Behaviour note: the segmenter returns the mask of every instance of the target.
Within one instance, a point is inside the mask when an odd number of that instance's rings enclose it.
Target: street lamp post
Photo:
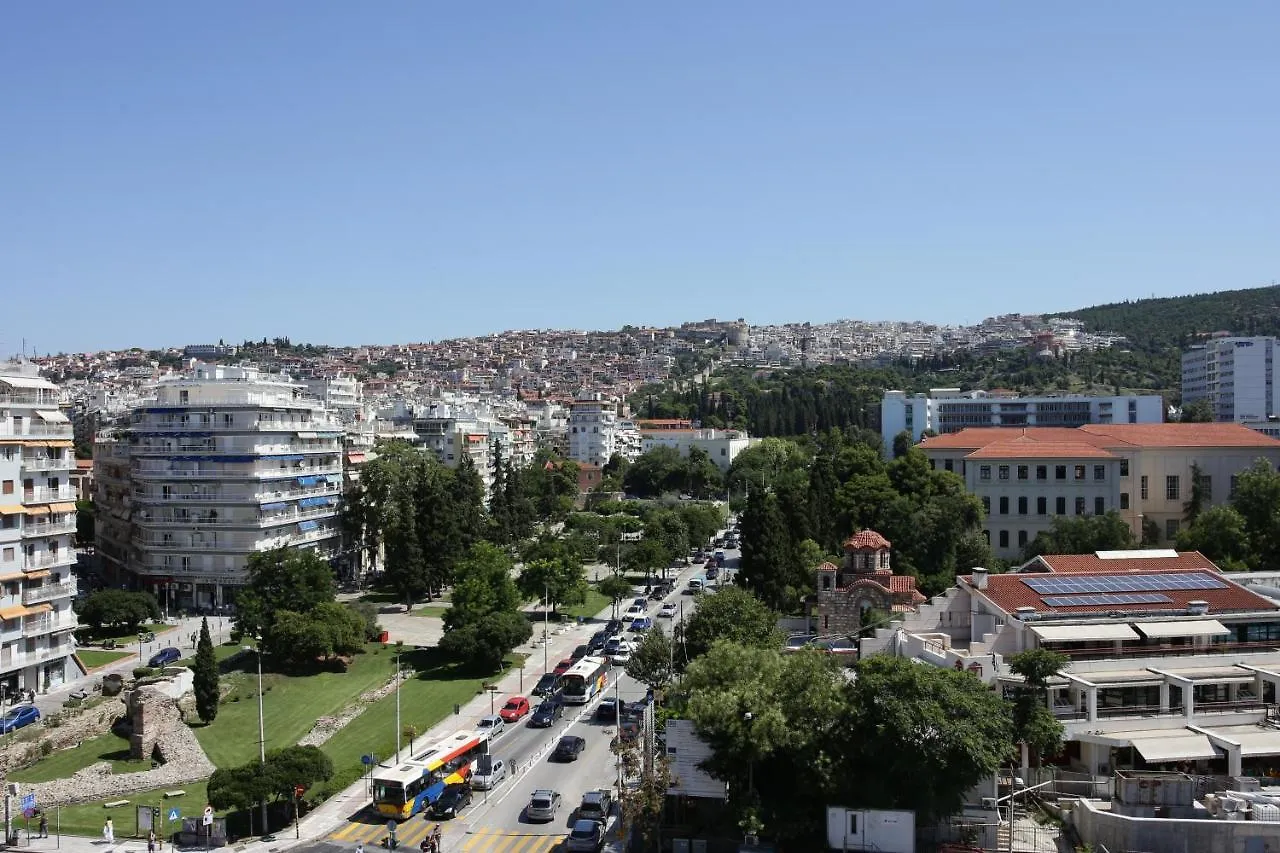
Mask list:
[[[403,641],[397,641],[395,655],[396,666],[395,679],[395,692],[396,714],[395,720],[396,732],[396,750],[395,761],[399,763],[399,754],[401,750],[401,718],[400,695],[401,669],[400,656],[403,649]]]
[[[143,659],[143,642],[144,634],[141,630],[138,633],[138,658],[140,665]]]
[[[550,671],[549,666],[549,612],[550,608],[549,599],[549,584],[544,584],[544,636],[543,640],[544,652],[544,675]]]
[[[258,639],[259,647],[247,646],[241,647],[246,651],[255,651],[257,670],[258,713],[259,731],[260,764],[265,774],[265,732],[262,677],[262,652],[260,648],[261,639]],[[263,840],[269,840],[273,838],[269,832],[267,803],[264,798],[261,806],[262,814]]]

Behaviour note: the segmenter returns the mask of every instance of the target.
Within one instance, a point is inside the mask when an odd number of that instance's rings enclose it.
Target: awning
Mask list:
[[[10,620],[20,618],[28,612],[26,607],[21,605],[6,607],[0,607],[0,620]]]
[[[48,506],[29,506],[24,508],[23,512],[27,515],[45,515],[49,514],[50,510]]]
[[[282,502],[273,502],[271,503],[263,504],[260,509],[266,511],[272,511],[284,509],[287,505]]]
[[[26,508],[19,504],[13,505],[0,505],[0,515],[13,515],[22,514]]]
[[[298,523],[299,531],[306,532],[314,530],[318,528],[318,522],[314,520],[309,520]]]
[[[1136,622],[1132,624],[1147,637],[1153,639],[1164,638],[1224,635],[1232,633],[1220,621],[1211,619],[1187,620],[1152,622]]]
[[[0,378],[0,384],[7,385],[12,388],[44,389],[51,390],[57,390],[58,386],[46,379],[40,377],[18,376],[4,376]]]
[[[73,512],[77,510],[75,502],[63,502],[49,505],[49,510],[52,512]]]
[[[52,440],[46,443],[47,446],[53,448],[69,448],[74,446],[72,440]]]
[[[320,479],[318,476],[304,476],[297,478],[297,483],[301,486],[312,486],[317,484]]]
[[[20,580],[27,576],[22,572],[18,572],[0,575],[0,582],[4,582]]]
[[[325,496],[314,496],[301,499],[298,504],[301,507],[323,506],[329,504],[329,498]]]
[[[1126,623],[1096,623],[1094,624],[1064,625],[1031,625],[1031,631],[1043,642],[1100,641],[1105,640],[1135,640],[1141,637]]]
[[[69,419],[66,415],[59,411],[36,410],[36,414],[45,422],[64,423],[70,423]]]
[[[1205,735],[1191,732],[1184,729],[1174,729],[1164,733],[1153,731],[1129,738],[1131,745],[1140,753],[1145,761],[1155,763],[1214,759],[1218,757],[1218,753]]]
[[[1280,731],[1260,727],[1255,724],[1245,726],[1224,726],[1211,729],[1203,727],[1208,734],[1240,745],[1242,758],[1273,756],[1280,756]]]
[[[25,579],[43,579],[49,577],[51,574],[51,570],[45,569],[22,573],[21,577]]]

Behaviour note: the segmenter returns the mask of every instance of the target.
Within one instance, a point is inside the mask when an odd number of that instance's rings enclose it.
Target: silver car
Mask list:
[[[498,715],[494,714],[482,718],[478,723],[476,728],[478,732],[493,738],[505,731],[505,721]]]
[[[561,803],[561,795],[557,792],[547,789],[540,789],[534,791],[526,808],[525,815],[529,821],[554,821]]]
[[[504,761],[485,755],[478,760],[476,769],[471,779],[471,786],[477,790],[491,790],[504,781],[507,775],[507,768]]]

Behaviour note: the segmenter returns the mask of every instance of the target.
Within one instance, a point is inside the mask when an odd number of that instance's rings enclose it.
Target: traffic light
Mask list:
[[[152,807],[151,812],[153,821],[159,820],[161,812],[160,807]]]

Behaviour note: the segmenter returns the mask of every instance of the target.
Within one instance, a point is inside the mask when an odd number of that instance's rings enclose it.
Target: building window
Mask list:
[[[1026,530],[1018,530],[1018,547],[1026,547],[1028,540],[1028,534]]]
[[[15,549],[12,547],[7,547],[3,549],[3,562],[12,562],[15,558]]]
[[[989,516],[991,509],[991,502],[989,496],[983,496],[982,499],[983,510],[985,515]]]
[[[722,457],[727,455],[727,449],[725,448],[720,448],[720,454]]]
[[[991,479],[991,465],[981,465],[979,471],[979,476],[980,480],[987,481]]]
[[[1119,505],[1121,510],[1125,510],[1129,509],[1129,493],[1125,492],[1121,492],[1119,498]]]
[[[1126,458],[1121,458],[1119,464],[1120,471],[1119,472],[1121,477],[1125,477],[1129,476],[1129,460]]]
[[[1082,497],[1076,497],[1074,504],[1075,515],[1083,515],[1085,512],[1085,508],[1086,502],[1085,498],[1081,496]]]
[[[1145,501],[1149,498],[1148,479],[1147,475],[1142,475],[1140,479],[1140,499]]]
[[[1238,476],[1233,474],[1234,475],[1230,475],[1229,488],[1229,498],[1233,498],[1236,494],[1238,483]]]
[[[1027,480],[1029,477],[1029,466],[1025,465],[1017,465],[1017,480]]]
[[[949,458],[944,460],[944,469],[947,471],[953,471],[953,460]]]
[[[1047,465],[1038,465],[1036,468],[1036,480],[1043,481],[1047,480]]]
[[[1179,519],[1168,519],[1165,523],[1165,538],[1171,541],[1175,539],[1179,530]]]
[[[1009,539],[1008,530],[1000,530],[998,533],[998,542],[1000,548],[1007,548],[1009,545]]]
[[[1074,465],[1074,480],[1084,480],[1086,476],[1086,465]]]
[[[1060,496],[1055,499],[1055,513],[1058,515],[1066,515],[1066,497]]]
[[[1047,514],[1047,498],[1042,496],[1037,498],[1037,514],[1042,516]]]
[[[1200,487],[1203,497],[1205,503],[1212,503],[1212,475],[1202,474],[1199,479]]]
[[[832,579],[830,575],[824,573],[822,577],[822,588],[825,592],[831,590],[832,586]]]
[[[1105,498],[1101,497],[1095,497],[1094,502],[1094,515],[1101,515],[1105,514]]]
[[[1026,515],[1028,511],[1028,498],[1024,496],[1018,497],[1018,514],[1022,515]]]
[[[1177,475],[1166,476],[1166,500],[1176,500],[1180,499],[1180,477]]]
[[[1006,495],[999,498],[999,510],[1001,515],[1007,515],[1009,511],[1009,499]]]
[[[1066,480],[1067,474],[1067,465],[1057,465],[1055,468],[1055,480]]]
[[[7,480],[4,480],[0,489],[0,492],[6,495],[13,494],[15,490],[15,481],[11,479]]]
[[[1000,480],[1004,480],[1006,481],[1010,479],[1010,465],[1000,465],[998,468],[998,476]]]
[[[1106,470],[1104,465],[1093,465],[1093,479],[1096,481],[1104,481],[1106,478]]]

